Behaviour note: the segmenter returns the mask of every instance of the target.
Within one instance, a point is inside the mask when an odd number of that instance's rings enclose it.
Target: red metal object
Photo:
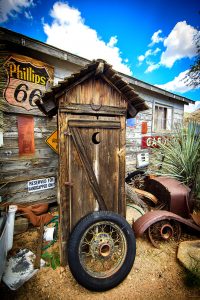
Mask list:
[[[141,127],[141,132],[142,134],[146,134],[148,130],[147,122],[142,122]]]
[[[167,204],[169,211],[180,216],[185,218],[189,218],[192,210],[193,204],[190,198],[190,189],[186,186],[179,182],[178,180],[166,177],[155,177],[155,178],[147,180],[145,186],[145,190],[151,193],[156,196],[159,200]]]
[[[159,221],[164,220],[175,220],[190,227],[191,228],[200,232],[200,226],[195,225],[192,221],[193,220],[188,220],[181,217],[175,214],[168,211],[151,211],[142,216],[133,223],[133,229],[135,233],[136,237],[138,237],[142,236],[145,231],[153,224]]]
[[[136,188],[133,187],[132,189],[133,191],[134,192],[138,194],[147,198],[155,204],[159,203],[158,202],[158,199],[152,194],[143,190]]]
[[[19,153],[21,155],[28,155],[33,154],[35,153],[34,134],[34,118],[31,116],[18,116],[18,135]]]

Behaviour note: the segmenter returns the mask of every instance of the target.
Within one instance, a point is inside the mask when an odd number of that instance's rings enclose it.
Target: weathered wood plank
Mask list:
[[[99,152],[99,184],[101,191],[106,203],[108,210],[118,213],[118,173],[119,165],[118,163],[119,159],[117,154],[119,147],[119,134],[120,130],[103,129],[100,133],[100,137]]]
[[[71,209],[71,230],[81,218],[91,212],[97,209],[98,205],[91,188],[89,182],[88,177],[85,171],[79,155],[72,140],[71,146],[70,157],[71,155],[70,164],[70,174],[72,179],[73,187],[72,191],[73,195],[72,194]],[[80,130],[82,138],[84,142],[85,149],[88,156],[88,160],[89,160],[94,169],[95,174],[98,178],[98,174],[96,172],[96,158],[94,148],[95,144],[91,143],[91,137],[94,132],[94,129],[82,128]]]
[[[44,224],[43,222],[40,226],[40,228],[38,230],[37,248],[36,253],[36,257],[34,263],[34,268],[36,269],[40,269],[40,262],[42,251],[43,234],[44,230]]]
[[[94,120],[78,120],[72,119],[74,120],[69,120],[69,126],[72,127],[77,127],[82,128],[80,127],[89,128],[98,128],[115,129],[119,129],[121,125],[120,122],[116,121],[112,121]]]
[[[26,156],[26,159],[33,159],[35,158],[36,160],[40,158],[45,158],[45,157],[50,160],[54,157],[56,157],[52,155],[54,154],[55,155],[57,154],[49,147],[45,147],[47,148],[35,149],[35,154],[29,157]],[[4,148],[0,148],[0,160],[8,158],[12,160],[13,158],[15,159],[18,155],[18,158],[20,161],[23,157],[24,160],[24,157],[19,156],[19,152],[18,148],[12,149],[11,151]]]
[[[1,190],[2,203],[8,202],[15,203],[25,203],[27,204],[33,202],[38,202],[42,203],[44,201],[48,202],[49,200],[52,201],[56,201],[57,192],[56,188],[43,191],[39,192],[32,193],[28,193],[25,189],[25,188],[20,189],[20,188],[17,183],[14,188],[14,184],[12,184],[12,191],[9,187],[11,184],[9,186],[9,184],[3,187]]]
[[[0,184],[13,183],[28,181],[35,179],[52,177],[56,177],[57,174],[56,173],[54,168],[48,169],[50,168],[42,168],[42,172],[41,169],[35,169],[34,172],[28,171],[30,172],[20,171],[22,172],[17,171],[9,172],[10,173],[5,172],[1,172],[0,177]]]
[[[120,121],[121,121],[120,140],[120,149],[118,153],[119,157],[119,185],[118,196],[119,214],[120,214],[125,217],[126,215],[126,207],[125,188],[125,165],[126,147],[126,139],[125,135],[126,127],[125,118],[121,118]]]
[[[67,242],[69,237],[70,229],[70,217],[71,203],[70,205],[71,199],[71,191],[70,187],[65,185],[65,182],[72,180],[69,176],[69,162],[70,142],[70,136],[64,135],[67,131],[68,127],[67,128],[66,114],[59,113],[58,117],[59,131],[59,151],[60,155],[59,162],[59,185],[58,196],[60,203],[59,207],[60,223],[60,253],[61,265],[64,266],[67,264]]]
[[[105,115],[110,116],[108,115],[125,116],[126,114],[126,109],[122,108],[105,106],[105,105],[100,107],[99,105],[92,105],[92,108],[90,104],[76,104],[72,103],[74,104],[69,104],[67,107],[63,107],[63,105],[60,109],[61,112],[71,113],[82,114],[101,115]]]
[[[85,150],[82,138],[78,129],[79,128],[75,128],[71,127],[70,129],[72,133],[73,140],[76,146],[78,152],[81,158],[83,165],[88,176],[89,182],[92,189],[94,193],[94,195],[98,202],[99,206],[101,210],[107,210],[107,208],[103,198],[101,194],[97,180],[92,167],[88,159],[87,154]]]

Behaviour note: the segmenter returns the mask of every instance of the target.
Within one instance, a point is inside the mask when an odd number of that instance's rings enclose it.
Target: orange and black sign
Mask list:
[[[46,142],[52,149],[53,150],[57,153],[58,153],[58,134],[57,130],[53,132],[46,140]]]
[[[22,107],[28,111],[37,108],[35,101],[42,96],[43,92],[45,92],[47,84],[53,80],[53,68],[39,61],[26,57],[17,55],[13,55],[8,58],[4,64],[4,68],[6,69],[7,73],[7,86],[4,93],[4,97],[6,101],[10,104],[15,106]]]

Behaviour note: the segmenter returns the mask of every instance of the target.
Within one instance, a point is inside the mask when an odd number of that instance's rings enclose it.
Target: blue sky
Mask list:
[[[196,89],[186,86],[183,79],[186,73],[196,56],[196,47],[193,41],[193,37],[200,29],[200,0],[194,0],[150,0],[122,0],[99,1],[83,0],[58,1],[30,0],[0,0],[0,22],[1,26],[53,45],[57,47],[89,59],[103,58],[113,65],[115,69],[144,81],[197,101],[200,101],[200,89]]]

